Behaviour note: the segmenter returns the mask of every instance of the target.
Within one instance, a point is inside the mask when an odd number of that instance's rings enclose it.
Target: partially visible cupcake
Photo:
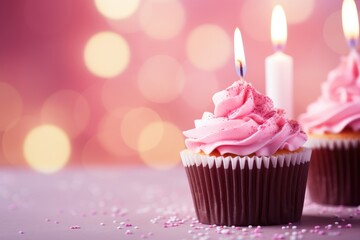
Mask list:
[[[327,79],[322,85],[322,93],[318,100],[308,106],[307,112],[301,115],[299,120],[305,131],[309,134],[309,139],[306,144],[313,149],[312,158],[309,172],[308,187],[312,200],[322,204],[355,206],[360,205],[360,74],[360,59],[358,54],[353,50],[347,57],[342,59],[340,65],[329,73]]]
[[[187,149],[181,152],[182,161],[186,171],[195,207],[196,215],[201,223],[232,226],[251,225],[272,225],[299,221],[302,213],[311,150],[302,147],[306,140],[306,136],[296,121],[286,119],[283,110],[274,108],[271,99],[258,92],[247,82],[239,80],[226,89],[217,93],[212,97],[215,105],[214,113],[204,112],[202,119],[195,120],[195,128],[184,132]]]

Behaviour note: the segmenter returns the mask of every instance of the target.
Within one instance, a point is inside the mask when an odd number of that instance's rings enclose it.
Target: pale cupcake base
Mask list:
[[[188,150],[181,151],[181,156],[187,175],[195,207],[196,215],[201,223],[232,226],[263,225],[268,225],[285,224],[291,222],[296,222],[300,220],[302,213],[311,149],[303,148],[296,152],[290,152],[283,154],[279,154],[269,157],[234,157],[230,156],[226,157],[221,156],[217,157],[193,153]]]

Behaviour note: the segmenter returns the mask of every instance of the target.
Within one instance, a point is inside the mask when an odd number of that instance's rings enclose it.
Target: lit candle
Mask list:
[[[349,48],[355,52],[358,43],[359,31],[359,26],[358,15],[356,5],[354,1],[352,0],[345,0],[343,1],[342,10],[342,25],[344,34],[346,39],[347,39]]]
[[[283,8],[278,5],[273,8],[271,23],[271,37],[275,52],[275,53],[265,59],[266,91],[266,95],[272,99],[275,107],[285,109],[288,118],[293,118],[293,58],[283,53],[283,50],[285,46],[287,37],[287,28],[286,17]]]
[[[237,73],[240,78],[244,77],[244,76],[246,72],[246,66],[245,57],[242,39],[241,33],[239,29],[237,28],[236,27],[234,34],[234,43],[235,61],[235,68]]]

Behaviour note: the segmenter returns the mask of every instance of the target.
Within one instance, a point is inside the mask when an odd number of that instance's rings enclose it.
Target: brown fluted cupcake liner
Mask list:
[[[273,225],[299,221],[302,214],[309,162],[310,158],[311,150],[303,148],[300,152],[266,157],[213,157],[192,153],[186,150],[181,153],[182,158],[188,178],[197,217],[201,223],[232,226],[263,225]]]
[[[345,139],[341,140],[311,139],[308,146],[313,148],[309,171],[308,188],[312,201],[322,204],[335,205],[356,206],[360,205],[360,139]]]

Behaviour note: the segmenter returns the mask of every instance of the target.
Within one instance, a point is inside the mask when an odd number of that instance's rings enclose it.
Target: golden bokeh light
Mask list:
[[[0,120],[0,131],[3,131],[11,125],[17,119],[21,116],[23,107],[23,104],[21,96],[16,89],[9,84],[4,82],[0,82],[0,111],[1,115]]]
[[[192,64],[200,69],[209,71],[216,70],[220,68],[225,65],[231,55],[232,49],[232,42],[227,34],[223,29],[218,26],[209,24],[198,26],[198,27],[191,31],[187,39],[186,46],[186,50],[188,58]]]
[[[135,108],[128,111],[123,118],[121,124],[121,135],[126,145],[135,150],[139,149],[138,148],[138,140],[143,128],[152,122],[161,121],[160,115],[151,109],[143,107],[138,107],[140,108]]]
[[[111,19],[118,20],[126,18],[132,15],[137,9],[139,5],[140,0],[95,0],[95,5],[98,11],[104,16]]]
[[[88,122],[90,113],[90,108],[88,103],[84,97],[78,93],[72,90],[61,90],[56,92],[46,99],[42,107],[41,112],[41,117],[42,121],[46,123],[50,123],[58,126],[67,132],[69,136],[73,138],[79,135],[85,128]]]
[[[185,20],[185,11],[180,1],[176,0],[148,0],[144,1],[139,11],[140,24],[144,32],[150,37],[161,40],[166,40],[171,38],[175,36],[182,30]]]
[[[85,64],[89,71],[95,75],[99,77],[107,78],[111,78],[116,76],[122,73],[127,67],[129,63],[130,59],[130,50],[127,41],[121,36],[113,32],[99,32],[90,38],[86,44],[84,51],[84,58]]]
[[[159,121],[154,121],[143,128],[140,135],[139,134],[137,149],[140,152],[148,151],[154,148],[158,145],[162,138],[164,133],[164,125]]]
[[[141,67],[139,72],[138,79],[138,85],[140,90],[144,97],[150,101],[158,103],[164,103],[172,101],[178,97],[181,93],[185,82],[184,72],[180,64],[173,58],[169,56],[163,55],[156,55],[147,60]]]
[[[174,167],[179,164],[180,160],[179,152],[184,148],[184,143],[183,136],[179,128],[173,124],[169,122],[158,121],[151,123],[143,129],[140,135],[138,142],[138,147],[139,153],[141,158],[149,167],[157,169],[169,169]],[[153,146],[149,149],[149,142],[154,141],[154,133],[157,133],[162,131],[162,135],[160,141],[158,141],[157,145]]]
[[[23,149],[24,155],[27,162],[31,168],[40,172],[45,173],[52,173],[57,171],[63,168],[69,160],[71,152],[71,145],[68,137],[66,133],[60,128],[54,125],[40,125],[30,131],[25,138]]]
[[[117,157],[132,156],[136,155],[136,152],[132,149],[128,147],[125,143],[121,134],[121,124],[124,116],[130,109],[126,107],[114,109],[106,114],[101,120],[98,128],[97,135],[99,142],[103,149]]]

